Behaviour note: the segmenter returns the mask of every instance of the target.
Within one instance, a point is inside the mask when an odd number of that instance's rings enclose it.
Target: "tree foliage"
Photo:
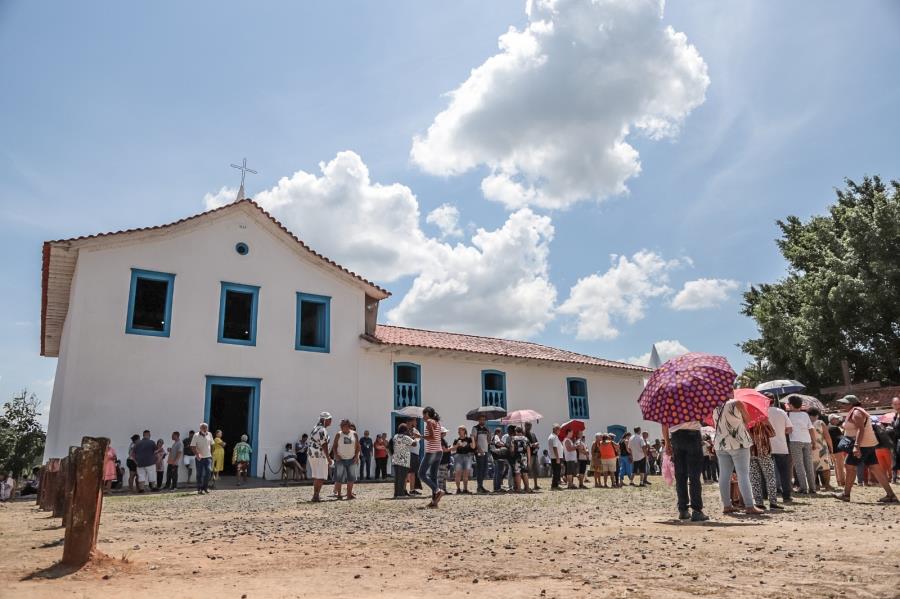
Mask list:
[[[864,178],[861,183],[845,180],[846,188],[836,191],[837,199],[826,215],[814,216],[805,222],[794,215],[778,223],[782,234],[777,244],[788,264],[788,275],[776,283],[754,286],[744,294],[742,313],[756,320],[760,337],[742,343],[742,349],[775,375],[803,380],[811,390],[842,383],[841,360],[848,360],[854,379],[897,383],[900,363],[900,182],[894,181],[886,186],[878,176]]]
[[[12,400],[4,404],[0,420],[0,471],[11,472],[18,477],[40,461],[43,453],[46,434],[38,420],[40,413],[40,403],[35,395],[23,390],[20,395],[14,396]]]

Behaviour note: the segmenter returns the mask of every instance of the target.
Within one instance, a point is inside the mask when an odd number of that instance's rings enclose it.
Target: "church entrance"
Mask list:
[[[259,379],[245,379],[230,377],[207,377],[206,402],[205,416],[212,434],[219,430],[223,433],[222,438],[226,443],[223,475],[235,475],[235,467],[232,463],[232,452],[234,447],[240,440],[241,435],[246,434],[252,449],[250,474],[255,476],[257,457]]]

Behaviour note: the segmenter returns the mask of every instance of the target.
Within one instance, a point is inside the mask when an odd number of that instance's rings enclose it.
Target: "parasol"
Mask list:
[[[670,426],[691,421],[701,421],[711,414],[716,407],[724,403],[732,396],[732,389],[736,374],[724,357],[701,353],[689,353],[668,361],[652,373],[638,401],[644,419]]]

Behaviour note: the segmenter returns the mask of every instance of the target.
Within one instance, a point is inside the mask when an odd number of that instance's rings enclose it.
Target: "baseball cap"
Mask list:
[[[860,405],[860,400],[854,395],[846,395],[842,398],[837,400],[837,403],[847,404],[856,406]]]

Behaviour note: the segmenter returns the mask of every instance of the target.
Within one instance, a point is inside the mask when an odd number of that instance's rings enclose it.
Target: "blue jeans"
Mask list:
[[[493,462],[494,465],[493,490],[498,492],[502,487],[502,482],[506,473],[506,469],[508,468],[508,462],[506,459],[494,457]]]
[[[211,476],[212,457],[208,458],[195,458],[196,466],[196,478],[198,491],[207,491],[209,480]]]
[[[443,452],[433,452],[431,453],[425,453],[423,458],[419,467],[419,477],[423,483],[427,485],[432,491],[432,497],[436,494],[439,489],[438,484],[438,470],[443,456]]]
[[[624,482],[624,476],[633,477],[633,465],[629,457],[619,457],[619,476],[620,482]]]
[[[750,448],[739,448],[737,449],[719,449],[716,453],[720,469],[719,480],[720,495],[723,507],[728,508],[732,506],[731,495],[731,472],[736,472],[741,496],[745,507],[750,508],[754,507],[754,499],[750,477]]]

